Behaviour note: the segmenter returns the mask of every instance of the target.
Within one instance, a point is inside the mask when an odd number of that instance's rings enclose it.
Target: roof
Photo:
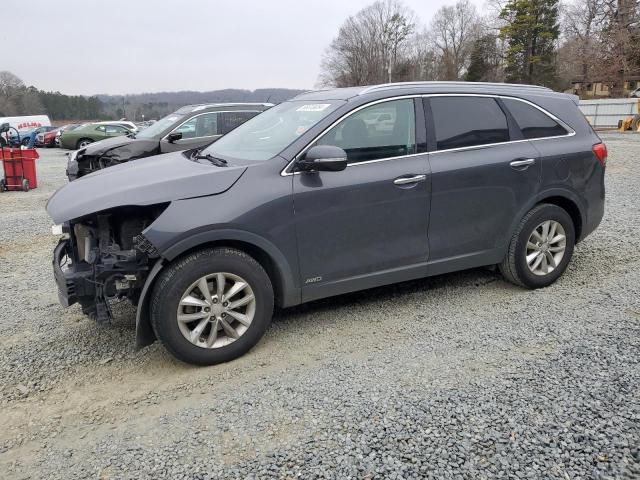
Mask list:
[[[197,104],[187,105],[180,108],[177,112],[184,113],[191,113],[195,111],[205,110],[210,109],[232,107],[271,107],[275,105],[268,103],[242,103],[238,102],[236,103],[213,103]]]
[[[533,85],[500,83],[471,82],[426,81],[424,82],[403,82],[357,87],[340,88],[307,92],[297,96],[295,100],[347,100],[365,95],[381,94],[391,92],[402,94],[460,93],[520,93],[524,92],[535,93],[554,92],[546,87]]]

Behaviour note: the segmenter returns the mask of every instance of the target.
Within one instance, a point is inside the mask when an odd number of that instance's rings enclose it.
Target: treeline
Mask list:
[[[39,91],[39,97],[45,111],[51,119],[58,120],[91,119],[110,119],[112,117],[104,112],[102,102],[96,97],[72,96],[64,95],[58,92],[47,92]]]
[[[467,0],[440,8],[428,25],[423,25],[413,12],[399,0],[379,0],[347,19],[326,51],[321,66],[320,84],[340,87],[396,81],[429,80],[502,81],[545,85],[558,89],[567,89],[573,80],[581,80],[585,85],[596,80],[609,84],[615,94],[621,95],[626,80],[640,74],[640,0],[568,0],[562,3],[558,0],[488,0],[481,13]]]
[[[33,87],[27,87],[22,80],[10,72],[2,71],[0,75],[0,117],[25,115],[46,114],[53,120],[105,120],[125,118],[135,121],[158,119],[188,104],[245,102],[258,103],[270,102],[276,104],[298,95],[302,90],[272,88],[255,90],[229,89],[202,92],[188,91],[149,93],[119,96],[110,95],[80,96],[71,96],[55,92],[45,92]]]
[[[10,72],[4,71],[0,73],[0,116],[10,116],[46,114],[53,120],[96,119],[108,119],[109,115],[103,111],[102,102],[96,97],[74,96],[64,95],[58,92],[45,92],[31,86],[27,87],[22,80]]]

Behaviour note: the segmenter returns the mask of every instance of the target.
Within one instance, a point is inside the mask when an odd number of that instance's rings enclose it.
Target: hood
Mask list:
[[[57,225],[83,216],[119,206],[135,205],[140,206],[157,204],[176,200],[222,193],[231,187],[247,169],[243,166],[217,167],[212,165],[193,162],[179,152],[144,158],[135,162],[125,163],[97,171],[72,182],[57,190],[49,200],[45,209]]]
[[[101,140],[88,145],[87,147],[79,151],[79,154],[86,155],[94,156],[98,156],[103,155],[107,151],[114,148],[125,146],[136,140],[134,139],[123,135],[123,136],[114,137]]]
[[[138,139],[125,136],[120,136],[102,140],[98,142],[94,142],[78,152],[76,159],[81,161],[84,156],[96,157],[94,158],[107,157],[117,163],[157,154],[159,151],[159,140],[155,139]]]

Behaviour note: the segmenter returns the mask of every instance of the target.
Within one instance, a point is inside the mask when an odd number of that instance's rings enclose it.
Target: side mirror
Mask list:
[[[169,143],[173,143],[177,141],[182,139],[183,135],[182,136],[182,132],[172,132],[167,136],[167,140]]]
[[[8,132],[10,128],[10,124],[8,123],[4,123],[0,125],[0,134]]]
[[[303,159],[297,161],[297,169],[301,171],[341,171],[346,169],[347,165],[347,155],[345,151],[339,147],[328,145],[319,145],[311,148],[307,151]]]

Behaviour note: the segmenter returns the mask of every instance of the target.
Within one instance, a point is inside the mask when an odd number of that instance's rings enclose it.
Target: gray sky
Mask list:
[[[321,56],[346,17],[370,4],[373,0],[253,0],[208,1],[204,0],[29,0],[29,18],[22,12],[17,19],[11,19],[10,8],[6,9],[0,32],[2,51],[0,70],[12,71],[30,85],[67,94],[85,94],[106,93],[115,94],[181,90],[205,91],[226,88],[242,88],[253,89],[266,87],[313,88],[317,81]],[[413,9],[422,23],[427,23],[441,5],[452,4],[456,0],[405,0],[405,4]],[[482,0],[472,0],[479,8]]]

